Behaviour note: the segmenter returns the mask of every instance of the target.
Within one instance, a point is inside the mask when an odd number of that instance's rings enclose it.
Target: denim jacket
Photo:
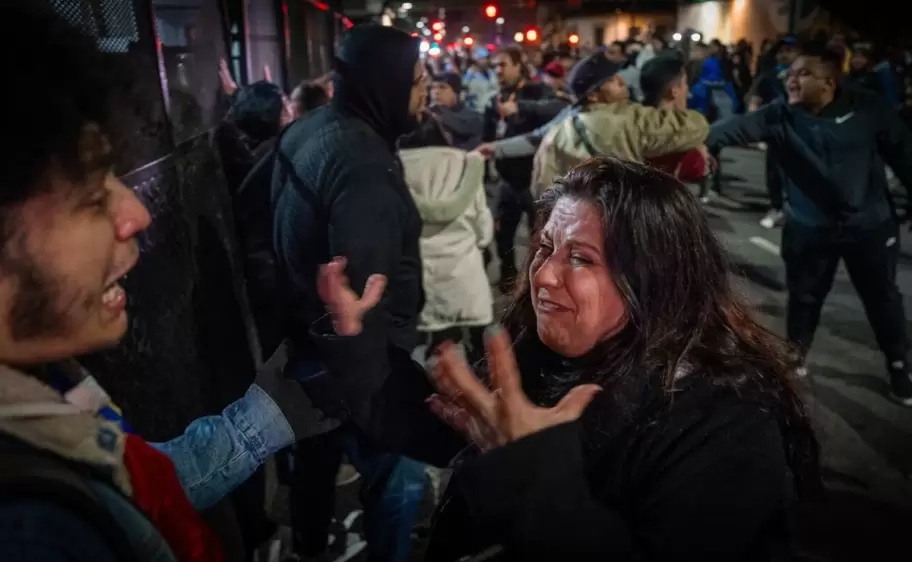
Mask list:
[[[151,444],[171,459],[175,466],[178,477],[192,505],[198,509],[210,507],[251,476],[266,458],[295,441],[294,433],[277,405],[261,388],[253,384],[243,397],[226,407],[221,415],[202,417],[192,422],[179,437],[165,442]]]

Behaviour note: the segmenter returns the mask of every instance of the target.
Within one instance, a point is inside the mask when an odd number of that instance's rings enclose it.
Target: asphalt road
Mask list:
[[[840,271],[824,309],[821,322],[809,360],[809,375],[803,385],[822,447],[825,483],[829,492],[827,501],[805,509],[801,523],[801,551],[805,560],[836,561],[875,560],[883,561],[909,559],[899,553],[907,552],[906,535],[912,527],[912,409],[897,405],[887,398],[888,386],[883,358],[878,350],[861,305],[844,270]],[[712,200],[704,207],[714,230],[726,247],[733,265],[733,280],[754,306],[764,324],[783,334],[786,296],[784,285],[784,272],[779,253],[780,230],[765,230],[757,223],[766,209],[763,169],[764,152],[732,148],[723,153],[722,167],[725,173],[723,197]],[[354,522],[336,540],[349,546],[338,550],[338,556],[327,558],[341,561],[365,559],[357,518],[357,483],[340,490],[338,521]],[[907,317],[912,318],[912,236],[904,236],[898,282],[905,299]],[[517,241],[521,260],[528,242],[522,232]],[[492,264],[491,273],[496,275],[496,264]]]

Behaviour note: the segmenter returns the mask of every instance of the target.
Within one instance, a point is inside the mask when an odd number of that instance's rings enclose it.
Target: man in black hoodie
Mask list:
[[[885,177],[884,162],[891,166],[907,189],[912,188],[912,138],[891,107],[875,94],[839,86],[842,57],[823,48],[809,49],[796,58],[789,69],[787,81],[788,103],[774,102],[754,112],[713,125],[706,145],[711,149],[765,141],[779,153],[786,202],[782,246],[788,288],[787,335],[805,357],[819,322],[822,305],[832,285],[840,259],[844,260],[849,276],[861,299],[877,341],[886,358],[893,397],[905,406],[912,406],[912,363],[901,295],[895,281],[899,252],[899,229]]]
[[[355,28],[344,38],[337,53],[333,100],[291,125],[279,141],[279,155],[273,177],[274,239],[282,296],[287,302],[287,334],[295,349],[286,374],[301,381],[311,398],[329,416],[348,421],[341,429],[298,448],[295,481],[311,488],[292,497],[292,515],[308,519],[331,516],[335,472],[343,450],[363,477],[362,500],[365,505],[365,528],[372,560],[408,560],[410,528],[423,492],[423,466],[381,451],[401,452],[415,459],[444,465],[458,448],[459,439],[428,411],[423,401],[432,391],[423,370],[411,361],[410,353],[418,343],[417,320],[424,301],[419,246],[421,219],[408,190],[396,152],[396,139],[414,129],[417,115],[425,108],[429,79],[419,59],[419,40],[392,28],[370,25]],[[352,289],[360,294],[373,274],[383,274],[389,282],[380,305],[365,317],[359,337],[336,338],[315,284],[319,265],[336,256],[345,257]],[[327,533],[314,532],[317,549],[325,544]]]

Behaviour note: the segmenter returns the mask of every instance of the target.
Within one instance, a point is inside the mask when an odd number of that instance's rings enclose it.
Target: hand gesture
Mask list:
[[[227,61],[223,58],[221,58],[219,64],[218,73],[223,92],[227,95],[232,95],[238,88],[238,87],[231,74]]]
[[[429,406],[438,417],[462,433],[483,451],[496,447],[548,428],[578,419],[601,388],[593,384],[580,385],[570,390],[554,408],[539,407],[532,403],[522,390],[521,381],[509,338],[502,328],[486,339],[487,358],[491,375],[491,389],[486,388],[470,369],[454,344],[447,343],[442,346],[431,378],[439,392],[428,399]]]
[[[518,107],[516,101],[508,101],[504,102],[498,102],[498,112],[501,118],[505,118],[510,116],[518,112]]]
[[[474,149],[474,152],[477,152],[487,160],[495,156],[496,150],[494,143],[483,143]]]
[[[385,275],[375,274],[370,276],[367,281],[361,298],[351,288],[347,277],[344,272],[347,262],[345,258],[337,257],[327,264],[321,265],[319,270],[317,288],[319,296],[329,310],[331,315],[335,332],[341,336],[356,336],[362,331],[362,321],[365,314],[380,302],[387,281]]]

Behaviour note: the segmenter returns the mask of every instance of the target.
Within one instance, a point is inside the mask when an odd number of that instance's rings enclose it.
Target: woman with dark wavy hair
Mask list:
[[[523,280],[504,325],[515,340],[512,348],[506,332],[488,333],[487,387],[476,378],[454,348],[445,348],[439,356],[433,377],[440,393],[428,401],[439,416],[465,434],[482,453],[458,467],[436,519],[426,560],[437,562],[475,554],[475,559],[597,561],[764,561],[788,559],[792,552],[792,534],[798,496],[819,488],[818,448],[807,414],[791,382],[786,343],[754,320],[745,302],[732,290],[725,251],[713,235],[697,200],[675,178],[642,165],[602,157],[585,162],[557,181],[539,203],[538,228]]]

